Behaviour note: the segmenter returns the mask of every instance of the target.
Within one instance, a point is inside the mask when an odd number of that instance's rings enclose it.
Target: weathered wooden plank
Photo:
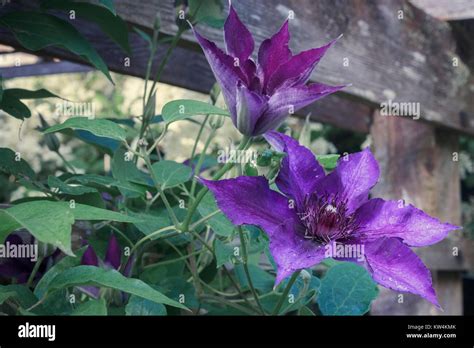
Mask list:
[[[456,134],[436,131],[432,126],[424,123],[392,116],[382,116],[377,111],[374,116],[371,132],[376,157],[379,162],[382,174],[378,184],[374,190],[374,195],[389,199],[403,199],[407,203],[411,203],[432,215],[449,222],[460,225],[460,183],[458,163],[453,156],[459,151]],[[420,248],[418,252],[431,268],[443,270],[464,270],[474,266],[474,245],[462,238],[462,232],[459,230],[451,233],[445,241],[428,248]],[[459,254],[453,253],[454,248],[459,249]]]
[[[20,77],[38,76],[45,75],[57,74],[70,73],[77,73],[88,72],[94,70],[89,66],[65,61],[59,62],[44,62],[33,64],[24,65],[7,67],[0,68],[0,74],[3,78],[8,79]]]
[[[460,183],[458,163],[456,155],[459,151],[457,136],[445,130],[441,133],[431,125],[424,123],[393,116],[382,116],[377,111],[374,115],[371,131],[375,156],[379,162],[381,169],[381,177],[378,184],[373,191],[374,195],[387,199],[402,199],[407,203],[411,203],[439,219],[460,225],[461,221],[460,212]],[[445,311],[443,314],[461,314],[462,300],[459,273],[474,266],[474,243],[462,237],[462,231],[458,230],[451,233],[443,242],[424,248],[419,248],[415,251],[432,271],[440,302]],[[408,295],[404,296],[405,302],[400,304],[396,294],[382,292],[374,307],[373,314],[395,313],[402,314],[441,314],[425,303],[422,299]],[[447,287],[451,293],[447,296]]]
[[[458,66],[453,66],[453,58],[457,57],[455,53],[455,42],[448,25],[431,17],[403,0],[385,0],[375,1],[355,0],[350,2],[342,0],[297,0],[261,1],[242,0],[234,3],[237,10],[254,35],[258,43],[276,31],[291,9],[296,17],[290,23],[292,34],[292,48],[298,51],[324,43],[342,33],[346,35],[329,52],[313,76],[315,80],[331,84],[354,83],[346,92],[378,105],[390,99],[400,102],[419,102],[423,119],[462,131],[474,132],[474,115],[466,106],[466,100],[459,98],[459,93],[465,86],[469,72],[460,60]],[[175,29],[173,0],[152,0],[137,6],[133,0],[120,0],[115,3],[119,13],[129,22],[150,27],[158,10],[162,14],[163,32],[173,35]],[[201,31],[212,40],[223,43],[222,31],[203,27]],[[184,37],[194,43],[193,34],[189,33]],[[346,57],[350,66],[342,66]],[[465,112],[466,117],[461,117],[461,111]]]
[[[406,4],[403,0],[370,2],[358,0],[352,2],[321,0],[316,2],[287,0],[281,0],[271,6],[265,1],[251,4],[245,0],[235,3],[244,20],[255,34],[258,42],[276,30],[279,20],[275,20],[275,12],[283,19],[291,8],[295,13],[295,19],[291,22],[294,48],[301,50],[324,42],[342,32],[347,36],[332,49],[314,77],[320,81],[334,84],[352,81],[353,86],[346,90],[351,94],[376,106],[390,99],[401,102],[409,101],[419,103],[424,119],[465,132],[474,133],[474,118],[471,110],[466,107],[466,100],[470,100],[472,96],[460,97],[460,90],[467,91],[465,87],[469,72],[459,60],[457,66],[453,66],[454,46],[449,27]],[[192,35],[188,33],[182,47],[185,59],[181,61],[172,59],[173,63],[163,77],[163,81],[196,90],[212,84],[213,78],[206,63],[202,58]],[[84,25],[80,20],[74,20],[75,24],[91,39],[113,70],[137,76],[143,75],[146,58],[146,46],[143,42],[133,45],[135,50],[130,68],[123,64],[124,56],[116,46],[101,35],[97,35],[97,27]],[[145,2],[139,6],[130,0],[120,0],[115,3],[119,13],[131,23],[150,28],[158,10],[162,13],[163,32],[172,35],[175,31],[173,0],[156,0]],[[222,43],[222,31],[202,27],[206,35]],[[321,118],[338,125],[348,124],[347,117],[335,115]],[[355,126],[361,131],[370,120],[364,116],[357,116]],[[323,14],[316,21],[313,17],[315,12]],[[136,34],[131,34],[132,43],[139,38]],[[343,66],[344,58],[348,58],[349,66]],[[61,54],[56,50],[46,50],[53,54]],[[325,101],[333,106],[337,103]],[[246,11],[250,5],[253,11]],[[25,6],[33,6],[32,1]]]
[[[421,9],[430,15],[439,19],[446,20],[458,20],[465,19],[474,18],[474,2],[470,0],[409,0],[412,4]]]
[[[129,57],[115,44],[111,41],[97,28],[79,19],[71,22],[83,33],[104,59],[111,70],[117,72],[133,76],[144,77],[149,54],[148,45],[137,33],[131,31],[129,36],[133,55]],[[302,110],[297,116],[305,116],[310,112],[312,120],[330,124],[345,129],[361,132],[368,133],[372,110],[370,106],[342,97],[339,93],[325,98]],[[178,46],[172,54],[170,61],[163,73],[162,78],[163,82],[204,93],[208,93],[215,81],[214,77],[206,60],[199,49],[190,50],[186,47]],[[40,55],[57,57],[75,62],[84,63],[80,58],[64,50],[50,47],[39,52],[33,52]],[[13,35],[7,30],[0,28],[0,42],[21,49]],[[157,52],[153,62],[159,62],[168,46],[162,44]],[[126,64],[126,58],[130,58],[130,65]],[[33,6],[31,2],[26,8]]]

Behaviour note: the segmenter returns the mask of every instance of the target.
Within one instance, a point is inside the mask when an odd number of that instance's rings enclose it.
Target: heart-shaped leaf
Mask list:
[[[369,310],[371,302],[375,299],[378,294],[378,290],[377,286],[367,271],[362,267],[352,263],[344,262],[330,268],[321,281],[320,293],[317,301],[321,311],[325,315],[362,315]]]
[[[66,129],[75,129],[84,130],[89,132],[99,137],[102,137],[114,139],[121,141],[126,141],[126,131],[122,128],[116,123],[105,119],[92,119],[85,117],[74,117],[67,120],[61,124],[56,125],[46,129],[43,133],[47,134],[65,130]]]

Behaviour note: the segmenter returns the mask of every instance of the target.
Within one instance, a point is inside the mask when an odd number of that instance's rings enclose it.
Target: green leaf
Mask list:
[[[298,314],[300,316],[315,316],[315,314],[309,307],[305,306],[304,306],[299,309]]]
[[[69,255],[74,255],[71,249],[71,226],[75,220],[84,220],[95,221],[106,220],[133,223],[142,222],[139,219],[116,212],[108,210],[77,203],[71,205],[67,202],[59,202],[42,200],[18,204],[5,210],[0,210],[0,242],[4,241],[7,235],[13,231],[22,227],[26,229],[41,242],[50,244],[57,247]]]
[[[78,32],[76,28],[67,22],[55,16],[39,12],[23,11],[13,11],[0,17],[0,24],[9,28],[13,33],[21,45],[30,50],[37,51],[49,46],[58,46],[64,48],[85,59],[94,66],[105,74],[110,81],[112,80],[107,67],[105,63],[97,52],[83,36]]]
[[[161,279],[158,285],[158,289],[172,299],[178,301],[184,305],[189,308],[199,308],[199,302],[196,296],[196,291],[192,283],[187,282],[185,278],[181,276],[174,276],[177,274],[168,273],[165,278]],[[215,271],[215,267],[213,270]]]
[[[186,119],[196,115],[215,115],[230,116],[229,112],[215,106],[211,104],[199,101],[191,100],[184,100],[176,100],[169,102],[163,107],[162,112],[162,116],[164,120],[167,124],[180,120]]]
[[[232,233],[234,229],[234,226],[221,211],[207,221],[207,223],[212,229],[215,233],[221,236],[225,237],[229,237]],[[209,191],[204,197],[198,207],[198,211],[201,216],[204,217],[214,212],[219,209],[216,204],[213,194]]]
[[[155,178],[160,185],[162,190],[174,187],[178,185],[187,182],[191,178],[192,174],[192,170],[189,166],[172,161],[168,160],[163,160],[153,164],[152,168]]]
[[[4,303],[7,299],[13,299],[23,308],[29,308],[38,301],[38,298],[33,294],[29,288],[24,285],[19,285],[16,284],[12,285],[0,285],[0,305]]]
[[[34,91],[16,88],[12,89],[2,90],[2,97],[0,101],[0,109],[4,110],[7,113],[14,117],[22,120],[25,118],[31,117],[31,113],[29,109],[20,99],[37,99],[54,97],[61,98],[45,89],[41,89]]]
[[[72,10],[75,11],[77,17],[86,19],[94,22],[98,24],[102,31],[118,44],[126,53],[131,54],[128,38],[128,30],[127,25],[120,17],[115,15],[113,8],[113,4],[109,1],[108,5],[112,5],[112,11],[107,7],[101,5],[97,5],[89,3],[58,0],[46,0],[41,3],[42,7],[49,9],[60,9],[65,10],[68,12]]]
[[[152,40],[150,36],[147,33],[136,27],[133,27],[133,30],[141,36],[143,40],[145,40],[149,45],[151,49],[152,44]]]
[[[146,235],[148,235],[154,232],[163,228],[171,225],[171,222],[166,210],[164,210],[158,213],[152,212],[148,213],[137,213],[129,211],[130,216],[137,218],[140,222],[134,223],[135,227],[141,232]],[[175,231],[168,231],[167,233],[172,233]]]
[[[250,275],[254,288],[263,294],[264,293],[270,292],[273,288],[275,280],[275,277],[257,266],[249,264],[248,267]],[[238,264],[235,268],[235,273],[243,291],[250,290],[250,288],[245,272],[243,264]]]
[[[115,15],[116,13],[114,6],[113,0],[99,0],[100,5],[101,4],[108,9]]]
[[[158,291],[152,288],[147,284],[140,280],[123,276],[121,273],[113,269],[108,270],[93,266],[83,266],[85,265],[72,268],[65,271],[54,278],[50,285],[50,290],[54,290],[79,285],[89,285],[106,287],[111,288],[135,295],[154,302],[164,304],[183,309],[188,309],[178,302],[172,300]]]
[[[345,262],[332,267],[328,271],[322,280],[320,291],[317,302],[323,315],[362,315],[370,309],[370,303],[378,296],[378,288],[367,271],[362,267],[352,263]]]
[[[19,99],[35,99],[54,98],[58,98],[62,99],[62,98],[55,94],[45,89],[33,90],[35,91],[17,88],[12,88],[14,89],[10,89],[4,90],[4,98],[7,94],[9,97],[13,97]]]
[[[337,162],[340,156],[341,155],[335,154],[330,154],[328,155],[320,155],[316,156],[319,163],[327,170],[332,170],[337,166]]]
[[[223,27],[225,20],[222,13],[223,11],[223,6],[221,0],[189,0],[189,12],[192,16],[194,21],[205,24],[218,29]]]
[[[234,248],[224,243],[217,238],[214,241],[214,250],[216,258],[216,268],[218,268],[222,266],[226,263],[231,261],[234,257]]]
[[[0,242],[3,242],[8,234],[21,227],[26,229],[36,238],[40,241],[57,247],[67,254],[73,255],[71,248],[71,226],[74,221],[74,215],[66,205],[59,202],[55,202],[43,200],[41,201],[35,201],[19,204],[5,210],[0,210]]]
[[[44,131],[45,134],[47,134],[65,130],[66,129],[78,129],[88,131],[99,137],[104,137],[114,139],[125,142],[126,138],[126,131],[114,122],[104,119],[90,119],[86,117],[74,117],[67,120],[61,124],[56,125],[49,128]]]
[[[103,316],[107,315],[107,308],[105,299],[94,300],[92,299],[80,304],[71,314],[73,316]]]
[[[2,98],[2,101],[0,105],[0,109],[4,111],[8,114],[18,119],[23,120],[27,118],[31,117],[31,113],[28,107],[22,102],[18,99],[13,97],[7,97],[9,96]]]
[[[67,269],[80,265],[81,259],[83,254],[88,246],[84,246],[84,247],[77,251],[76,252],[76,256],[67,256],[62,259],[47,271],[41,278],[35,286],[34,293],[36,297],[41,298],[45,295],[52,280],[59,274],[63,272]]]
[[[126,315],[135,316],[164,316],[167,314],[166,307],[162,304],[158,303],[133,295],[132,295],[129,300],[125,308]]]
[[[74,208],[70,209],[74,215],[75,220],[101,221],[101,220],[121,222],[130,223],[139,223],[143,221],[138,218],[130,216],[117,212],[109,210],[99,208],[87,205],[75,203]],[[69,203],[60,202],[60,204],[65,204],[65,206],[69,206]]]
[[[132,156],[124,148],[120,148],[115,151],[112,162],[112,172],[113,176],[119,183],[117,186],[122,194],[127,197],[132,198],[144,196],[147,188],[141,185],[148,183],[144,173],[139,170],[136,166]]]
[[[35,174],[34,172],[27,162],[22,159],[17,157],[15,152],[10,149],[6,148],[0,148],[0,172],[3,172],[9,175],[13,175],[18,176],[18,175],[25,176],[31,178],[35,178]],[[15,160],[19,158],[19,161]]]
[[[48,179],[48,185],[50,188],[54,188],[58,190],[58,192],[69,195],[81,195],[87,193],[99,192],[95,189],[90,187],[85,186],[73,185],[68,185],[58,178],[53,176],[49,176]]]

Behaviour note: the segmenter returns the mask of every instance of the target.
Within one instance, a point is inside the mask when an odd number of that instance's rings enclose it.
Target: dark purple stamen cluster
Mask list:
[[[358,229],[353,214],[348,214],[347,201],[335,197],[321,196],[313,194],[305,198],[302,211],[298,214],[305,228],[304,237],[320,243],[327,243],[334,241],[346,239]]]

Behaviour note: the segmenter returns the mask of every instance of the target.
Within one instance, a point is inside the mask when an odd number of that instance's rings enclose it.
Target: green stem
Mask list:
[[[149,240],[157,236],[158,236],[164,232],[172,230],[176,230],[175,226],[169,226],[165,227],[153,232],[154,233],[149,234],[138,241],[131,250],[130,255],[132,255],[134,251],[136,251],[138,247],[148,240]]]
[[[167,198],[164,191],[162,190],[161,189],[160,185],[153,170],[151,162],[148,154],[145,152],[142,157],[145,161],[147,167],[154,182],[156,188],[160,194],[160,196],[171,218],[174,225],[176,225],[175,226],[177,230],[180,224]]]
[[[198,162],[195,167],[194,171],[197,176],[199,176],[201,168],[205,158],[206,152],[217,130],[213,128],[208,137],[204,145],[204,147],[200,155]],[[191,197],[193,197],[195,192],[197,180],[193,180],[190,192]]]
[[[111,224],[110,223],[109,227],[116,232],[125,239],[128,244],[129,244],[132,248],[134,244],[133,243],[123,232]]]
[[[206,115],[201,125],[194,143],[191,154],[191,161],[193,160],[196,153],[197,147],[203,131],[208,120],[210,116],[208,115]]]
[[[31,287],[33,283],[35,277],[39,269],[44,258],[42,257],[38,257],[38,258],[30,275],[27,281],[27,287]]]
[[[245,307],[229,301],[225,299],[216,296],[208,295],[201,295],[200,298],[206,300],[212,300],[236,309],[250,315],[254,315],[255,313]]]
[[[242,298],[244,298],[246,303],[253,309],[252,305],[244,295],[242,291],[237,283],[232,276],[229,270],[224,266],[222,268],[234,287]],[[203,244],[204,247],[210,251],[214,258],[217,258],[213,249],[199,234],[193,231],[189,231]]]
[[[210,219],[221,212],[220,209],[217,210],[205,216],[191,225],[190,228],[190,229],[194,230],[196,227]]]
[[[289,292],[292,286],[298,277],[300,271],[295,271],[297,272],[294,272],[289,281],[279,301],[275,307],[272,313],[272,315],[279,315],[281,308],[286,300]]]
[[[145,116],[145,110],[147,105],[154,94],[157,82],[160,80],[163,71],[174,49],[177,45],[185,29],[179,29],[172,41],[159,65],[154,77],[153,83],[149,91],[148,96],[146,96],[146,88],[148,84],[149,75],[146,79],[145,84],[145,92],[143,98],[144,102],[143,103],[143,110],[144,108],[143,116]],[[145,134],[149,124],[149,120],[145,120],[143,117],[141,126],[139,139],[142,139]],[[154,53],[152,51],[151,60],[154,58]],[[149,60],[150,70],[151,74],[151,64]]]
[[[177,45],[181,37],[184,32],[184,29],[179,29],[175,36],[174,36],[173,40],[167,50],[161,62],[155,75],[153,83],[151,87],[148,95],[148,99],[152,96],[155,89],[156,85],[159,80],[164,69],[170,57],[172,52]]]
[[[191,220],[199,204],[207,192],[209,190],[204,186],[198,193],[195,199],[189,209],[185,219],[180,229],[184,232],[188,231]],[[221,178],[224,174],[234,166],[234,163],[228,161],[219,171],[215,173],[212,179],[217,180]],[[251,142],[251,138],[244,137],[241,142],[237,150],[245,150],[249,146]]]
[[[73,167],[59,151],[60,150],[56,151],[57,155],[59,156],[66,166],[67,167],[75,174],[76,174],[75,168]]]
[[[254,287],[248,267],[247,260],[248,262],[248,257],[246,243],[244,234],[241,226],[238,226],[238,230],[242,251],[242,253],[243,265],[247,280],[248,283],[253,296],[258,307],[262,315],[265,315],[265,311],[262,306],[259,299],[258,295]]]
[[[144,270],[150,269],[161,266],[170,264],[184,260],[185,260],[191,256],[193,254],[188,254],[180,257],[169,260],[167,260],[163,261],[148,265],[143,267]],[[198,255],[202,253],[203,251],[204,250],[200,250],[195,252],[194,251],[193,255]]]

